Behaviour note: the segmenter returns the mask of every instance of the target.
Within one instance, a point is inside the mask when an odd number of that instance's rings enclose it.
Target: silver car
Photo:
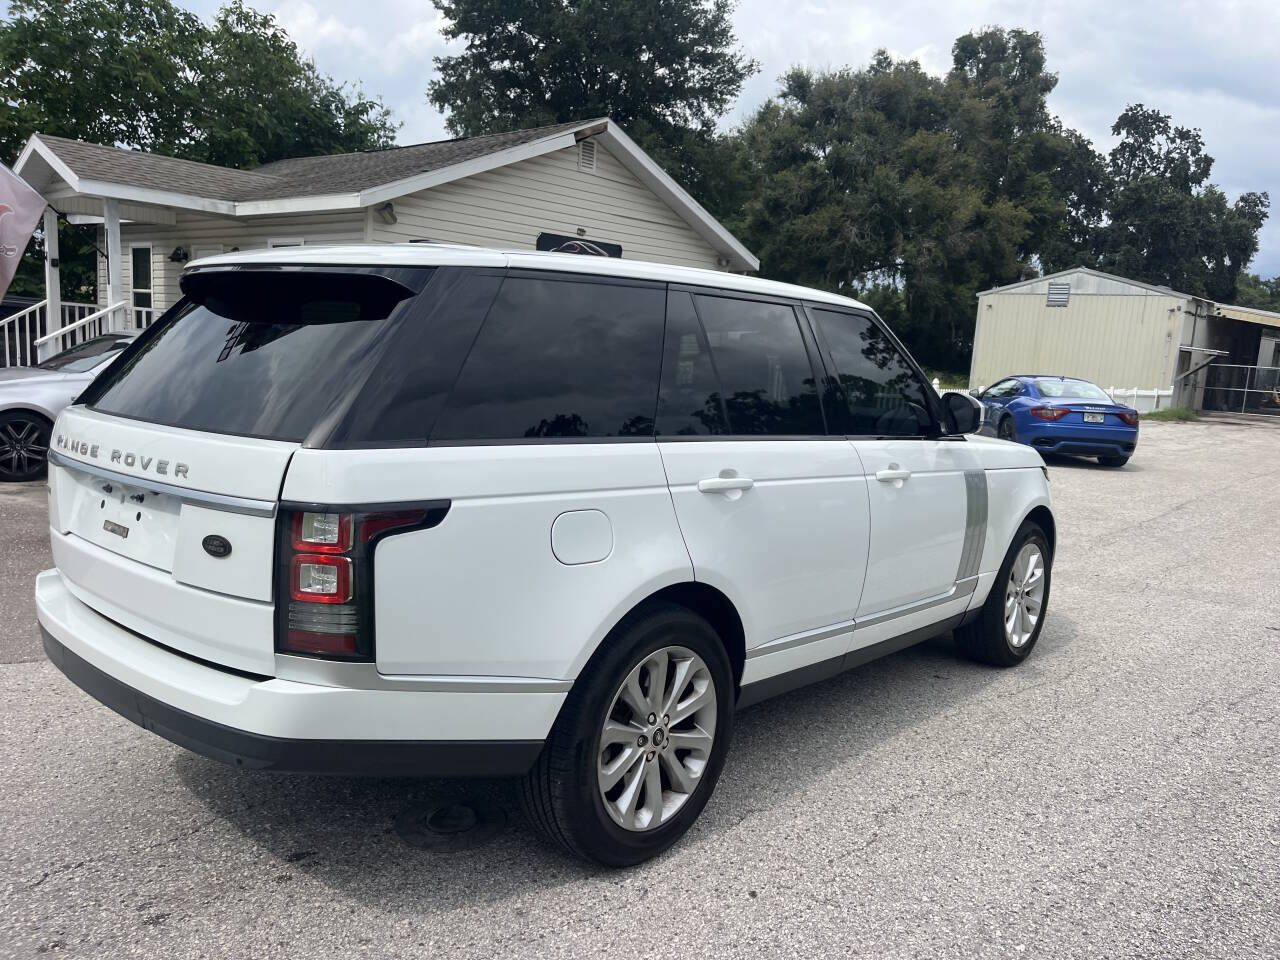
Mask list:
[[[71,403],[120,352],[134,337],[130,334],[108,334],[88,340],[50,358],[33,367],[15,367],[0,369],[0,481],[20,481],[36,479],[44,472],[52,424],[59,411]]]

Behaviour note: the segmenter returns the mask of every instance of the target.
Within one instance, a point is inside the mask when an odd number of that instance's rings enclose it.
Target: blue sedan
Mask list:
[[[1094,457],[1104,466],[1119,467],[1127,463],[1137,446],[1139,417],[1135,409],[1114,402],[1106,392],[1091,382],[1070,377],[1040,375],[1018,375],[1001,380],[978,396],[985,409],[984,417],[988,430],[1000,438],[1031,445],[1042,452]]]

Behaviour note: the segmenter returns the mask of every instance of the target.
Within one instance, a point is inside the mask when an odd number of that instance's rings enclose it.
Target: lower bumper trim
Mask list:
[[[87,662],[56,639],[41,625],[44,648],[51,662],[78,687],[126,719],[190,751],[233,766],[281,772],[347,775],[444,777],[494,777],[522,775],[531,768],[543,746],[543,740],[466,741],[326,740],[279,738],[236,729],[183,711],[138,691]]]

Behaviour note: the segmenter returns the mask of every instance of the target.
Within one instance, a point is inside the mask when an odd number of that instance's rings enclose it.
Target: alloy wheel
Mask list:
[[[1020,550],[1011,569],[1006,588],[1004,619],[1006,636],[1011,647],[1018,650],[1031,639],[1039,620],[1043,606],[1046,579],[1044,558],[1039,546],[1033,542],[1027,542]]]
[[[700,656],[685,647],[669,646],[650,653],[630,670],[615,694],[605,718],[598,741],[597,774],[599,793],[612,820],[624,829],[637,832],[651,830],[670,820],[696,791],[711,756],[716,733],[717,701],[715,685],[710,669]]]
[[[33,419],[19,416],[11,416],[0,422],[0,472],[15,478],[24,478],[37,474],[47,461],[48,449],[41,423]]]

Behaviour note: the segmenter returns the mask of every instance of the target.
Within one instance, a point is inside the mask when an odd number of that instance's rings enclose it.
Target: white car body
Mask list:
[[[49,480],[50,533],[55,564],[35,584],[39,618],[51,659],[87,691],[176,743],[232,763],[286,769],[457,774],[522,773],[533,762],[584,667],[624,617],[654,595],[682,598],[723,628],[738,673],[739,707],[955,627],[983,606],[1018,525],[1035,516],[1053,533],[1047,477],[1034,449],[974,435],[881,439],[836,435],[801,438],[742,437],[573,442],[476,442],[336,448],[168,426],[101,412],[91,402],[65,409],[56,420]],[[282,510],[386,509],[407,503],[428,511],[423,527],[387,536],[371,549],[372,611],[374,656],[355,663],[281,651],[276,580]],[[243,265],[477,268],[631,279],[865,311],[855,300],[752,278],[619,260],[414,245],[292,250],[228,255],[195,263],[196,271]],[[234,546],[215,557],[202,545],[213,535]]]

